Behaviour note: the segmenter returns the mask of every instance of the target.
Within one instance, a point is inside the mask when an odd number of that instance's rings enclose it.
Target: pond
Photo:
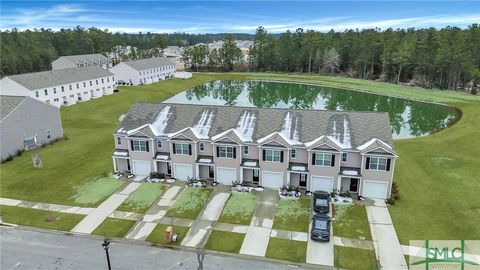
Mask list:
[[[404,99],[356,91],[332,88],[314,85],[257,81],[233,81],[219,80],[202,84],[179,94],[166,101],[173,103],[219,105],[257,107],[334,110],[341,111],[375,111],[388,112],[390,117],[393,139],[416,137],[431,134],[450,126],[457,121],[459,114],[455,108],[447,106]]]

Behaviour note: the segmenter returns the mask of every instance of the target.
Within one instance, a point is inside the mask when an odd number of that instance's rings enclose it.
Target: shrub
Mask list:
[[[386,202],[391,205],[395,205],[395,201],[396,202],[394,198],[391,197],[387,199]]]
[[[22,149],[20,149],[16,151],[16,156],[21,156],[23,154],[24,150]]]
[[[10,156],[9,154],[5,160],[5,162],[8,162],[13,160],[14,159],[13,155],[10,154]]]
[[[149,177],[153,179],[153,178],[158,179],[163,179],[165,177],[163,173],[157,172],[151,172]]]

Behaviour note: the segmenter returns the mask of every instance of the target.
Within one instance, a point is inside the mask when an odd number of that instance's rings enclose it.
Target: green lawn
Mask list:
[[[39,227],[42,228],[59,230],[64,231],[69,231],[85,217],[84,215],[72,214],[49,211],[34,209],[20,207],[4,206],[0,206],[0,214],[2,217],[3,222],[27,226]]]
[[[114,178],[112,174],[108,174],[103,176],[94,178],[80,186],[74,187],[76,194],[70,198],[77,204],[88,205],[97,205],[109,196],[116,190],[125,183]]]
[[[165,185],[156,183],[142,183],[139,188],[130,195],[125,202],[121,204],[117,210],[122,211],[141,213],[145,213],[160,195],[165,191],[166,187]]]
[[[186,187],[180,195],[175,202],[169,209],[166,214],[166,216],[174,217],[178,217],[192,219],[196,219],[198,215],[204,207],[209,198],[211,193],[212,193],[213,189],[207,188],[190,187]]]
[[[249,225],[254,211],[257,203],[257,196],[249,193],[237,192],[232,192],[230,197],[226,204],[218,221],[218,222],[236,224]]]
[[[165,232],[166,228],[170,225],[162,224],[157,224],[155,228],[146,240],[146,241],[164,245],[167,244],[165,240]],[[179,235],[178,241],[171,243],[171,245],[179,246],[181,242],[189,230],[189,228],[188,227],[178,226],[173,226],[173,229],[175,233]]]
[[[245,234],[239,233],[228,232],[220,231],[216,231],[212,231],[206,244],[204,249],[233,253],[239,253],[244,240]]]
[[[344,205],[339,204],[335,205],[336,211],[336,215],[335,220],[333,223],[333,234],[336,236],[358,239],[363,236],[367,240],[371,240],[371,234],[368,222],[365,206],[361,205]]]
[[[373,270],[378,269],[376,261],[375,252],[372,250],[368,250],[348,247],[334,246],[334,262],[336,267],[344,269],[361,270]]]
[[[477,141],[480,136],[480,97],[451,91],[430,90],[369,81],[334,77],[280,74],[276,73],[257,73],[203,74],[195,73],[192,79],[184,80],[169,80],[149,85],[134,87],[119,87],[120,93],[61,108],[61,114],[64,132],[69,138],[50,146],[36,150],[40,155],[43,165],[41,169],[32,168],[31,152],[27,152],[10,162],[0,165],[0,197],[72,205],[91,205],[75,202],[78,189],[93,179],[112,170],[111,152],[115,149],[112,134],[118,124],[118,117],[129,110],[133,104],[140,101],[159,102],[175,94],[207,81],[218,79],[232,79],[239,80],[250,79],[301,82],[376,93],[414,99],[444,103],[459,108],[462,112],[462,117],[459,122],[450,128],[428,137],[395,141],[395,149],[399,155],[395,169],[395,180],[400,186],[401,200],[389,209],[401,243],[406,244],[411,239],[480,239],[480,232],[477,228],[480,223],[480,185],[478,185],[480,145]]]
[[[92,234],[99,235],[107,237],[112,237],[123,238],[129,230],[133,227],[136,222],[137,221],[112,218],[107,218],[104,222],[99,225],[93,232]]]
[[[295,262],[305,263],[306,259],[307,246],[307,242],[291,240],[276,238],[270,237],[269,242],[266,253],[266,257],[284,260]]]
[[[279,229],[283,230],[294,231],[307,232],[308,230],[310,220],[310,207],[311,202],[310,198],[291,199],[285,198],[279,201],[276,211],[273,225],[273,229]]]

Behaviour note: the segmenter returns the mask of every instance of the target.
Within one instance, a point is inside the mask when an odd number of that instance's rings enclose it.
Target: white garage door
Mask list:
[[[174,164],[174,178],[176,179],[183,180],[187,180],[187,179],[192,177],[193,175],[192,165],[184,164]]]
[[[146,161],[142,161],[134,160],[132,161],[133,167],[133,174],[139,176],[147,176],[149,175],[151,171],[151,167],[150,162]]]
[[[266,172],[262,172],[262,185],[263,187],[274,188],[279,188],[283,186],[283,175],[282,173]]]
[[[388,187],[387,183],[382,182],[372,181],[365,180],[364,182],[362,195],[365,197],[374,198],[385,199],[387,196],[387,187]]]
[[[228,185],[231,185],[233,181],[236,181],[236,169],[234,168],[217,168],[217,178],[216,176],[217,182]]]
[[[329,177],[316,176],[312,176],[311,179],[311,186],[310,191],[314,192],[315,191],[322,191],[333,192],[333,178]]]

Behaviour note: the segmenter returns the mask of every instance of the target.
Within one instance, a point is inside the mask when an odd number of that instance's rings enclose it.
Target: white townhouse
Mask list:
[[[94,66],[99,66],[105,69],[112,68],[112,61],[103,55],[101,54],[85,54],[83,55],[76,55],[62,56],[58,58],[51,63],[52,69],[53,70],[70,68],[74,68]]]
[[[154,57],[154,58],[135,60],[122,62],[115,66],[109,69],[115,76],[119,84],[127,83],[125,84],[135,85],[148,84],[169,78],[173,77],[176,71],[175,64],[170,61],[166,58],[162,57]]]
[[[77,102],[85,101],[105,95],[113,94],[116,87],[115,82],[115,78],[112,73],[98,66],[86,67],[63,69],[6,76],[0,80],[0,94],[11,96],[28,96],[56,106],[67,105],[71,105]]]

